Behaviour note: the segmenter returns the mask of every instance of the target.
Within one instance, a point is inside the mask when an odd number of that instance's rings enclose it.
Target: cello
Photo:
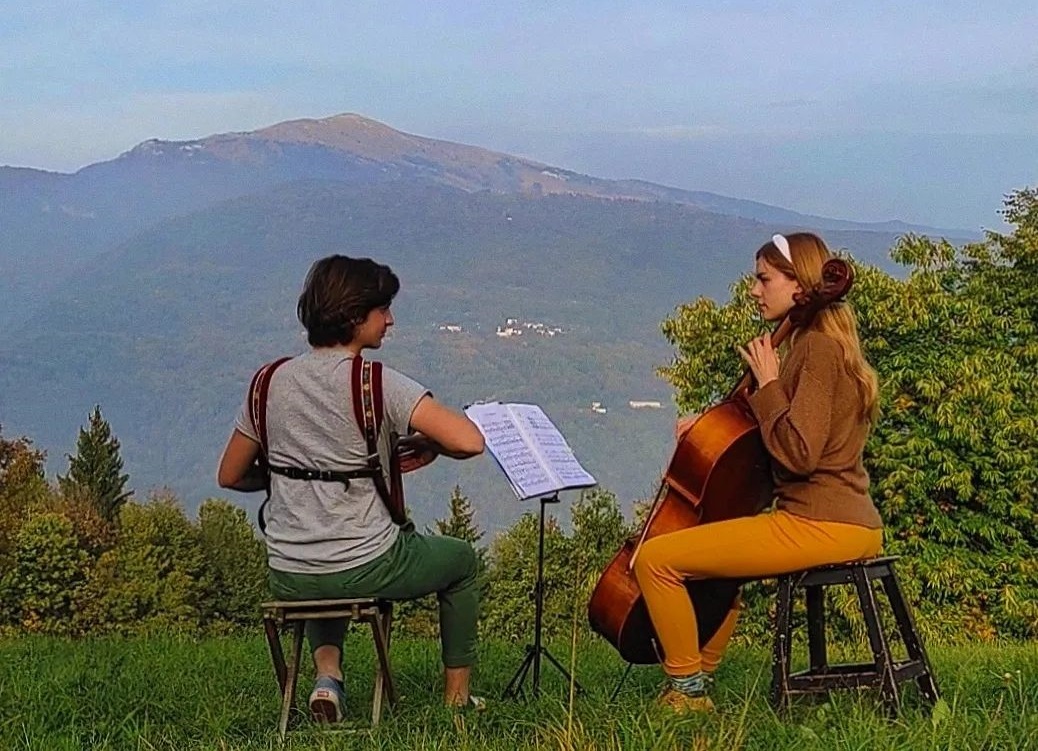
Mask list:
[[[591,628],[608,640],[629,663],[642,664],[662,663],[663,655],[632,568],[641,544],[653,537],[703,524],[756,514],[772,502],[773,484],[769,456],[763,443],[759,427],[746,399],[753,380],[748,369],[726,398],[704,412],[679,440],[640,533],[627,540],[600,576],[587,606]],[[823,264],[821,286],[795,296],[795,305],[771,334],[772,346],[777,347],[798,327],[806,326],[820,309],[846,295],[853,283],[853,269],[846,261],[832,257]],[[736,600],[741,581],[728,579],[686,581],[697,621],[701,648],[712,637]]]

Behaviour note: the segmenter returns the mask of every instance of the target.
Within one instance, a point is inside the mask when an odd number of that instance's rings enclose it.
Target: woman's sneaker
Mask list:
[[[486,710],[487,706],[487,702],[485,698],[477,696],[470,695],[466,701],[456,704],[446,704],[448,709],[456,713],[482,712]]]
[[[329,676],[320,676],[316,679],[314,688],[309,697],[309,706],[312,718],[315,722],[328,724],[341,722],[343,716],[342,707],[345,701],[345,696],[342,682]]]
[[[473,695],[470,695],[467,702],[466,702],[458,708],[464,711],[477,712],[481,712],[485,711],[487,707],[487,703],[485,698]]]
[[[667,710],[679,715],[694,713],[708,713],[716,710],[712,701],[705,693],[693,694],[687,694],[667,685],[657,700],[657,704]]]

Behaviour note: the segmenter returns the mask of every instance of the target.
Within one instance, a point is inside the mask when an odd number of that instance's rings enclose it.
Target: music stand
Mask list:
[[[543,576],[544,552],[545,508],[548,504],[559,503],[558,492],[550,496],[540,498],[540,517],[537,570],[534,592],[535,608],[533,643],[526,645],[526,656],[502,694],[506,698],[516,697],[523,694],[523,684],[528,674],[532,673],[532,692],[534,696],[539,695],[542,656],[547,658],[580,693],[584,690],[568,670],[552,655],[542,641],[544,586]]]
[[[504,691],[505,698],[523,694],[523,683],[532,668],[534,696],[539,693],[541,658],[545,657],[582,693],[583,689],[542,643],[544,598],[544,556],[545,508],[547,504],[559,502],[558,491],[591,487],[597,482],[579,463],[559,430],[536,404],[480,402],[465,407],[465,414],[478,426],[486,441],[486,446],[507,477],[517,498],[523,500],[540,497],[540,519],[537,570],[534,592],[535,614],[533,643],[526,646],[526,657]]]

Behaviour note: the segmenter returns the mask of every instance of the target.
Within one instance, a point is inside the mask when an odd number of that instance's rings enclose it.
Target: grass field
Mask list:
[[[579,645],[574,674],[586,691],[573,698],[560,672],[544,661],[540,697],[505,701],[499,696],[523,658],[522,648],[500,642],[485,643],[474,686],[491,701],[486,713],[455,715],[440,707],[437,647],[433,642],[399,639],[393,646],[392,662],[402,700],[374,732],[326,732],[301,721],[284,746],[291,749],[558,749],[823,749],[950,749],[1038,749],[1038,645],[1028,644],[929,648],[943,698],[933,714],[925,710],[911,685],[898,720],[885,720],[871,692],[833,694],[828,701],[800,700],[784,718],[777,717],[768,706],[770,652],[762,647],[733,646],[713,691],[717,714],[687,718],[669,717],[652,705],[662,675],[656,667],[635,668],[615,702],[608,699],[625,666],[610,648],[597,640]],[[82,640],[23,638],[0,641],[0,750],[39,749],[277,749],[278,695],[264,640],[258,636],[198,639],[166,637]],[[368,716],[373,664],[370,639],[355,633],[347,640],[349,716],[355,726]],[[569,643],[552,644],[552,654],[569,666],[572,652]],[[311,688],[307,677],[299,688],[302,701]]]

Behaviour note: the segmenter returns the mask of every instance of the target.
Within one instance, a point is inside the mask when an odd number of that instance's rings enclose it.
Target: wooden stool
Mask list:
[[[915,629],[910,609],[903,597],[894,572],[894,556],[832,565],[780,575],[778,581],[771,700],[777,711],[785,710],[793,694],[824,693],[836,689],[878,686],[888,713],[896,713],[900,703],[899,683],[914,679],[923,697],[933,705],[940,697],[924,647]],[[854,584],[863,615],[874,661],[870,663],[830,665],[827,657],[825,628],[824,587],[836,584]],[[806,594],[808,644],[810,663],[809,670],[790,674],[791,646],[791,616],[794,591],[802,587]],[[877,601],[871,582],[880,580],[890,605],[900,637],[907,651],[908,660],[895,662],[882,629],[877,609]]]
[[[335,599],[327,600],[266,602],[262,604],[263,624],[282,698],[279,726],[279,736],[284,739],[295,702],[295,696],[301,662],[304,628],[306,620],[339,619],[370,622],[377,658],[372,705],[371,725],[375,727],[379,723],[384,698],[392,705],[397,700],[388,657],[392,616],[392,602],[380,599]],[[280,637],[280,630],[289,626],[292,630],[292,648],[290,661],[286,664]]]

